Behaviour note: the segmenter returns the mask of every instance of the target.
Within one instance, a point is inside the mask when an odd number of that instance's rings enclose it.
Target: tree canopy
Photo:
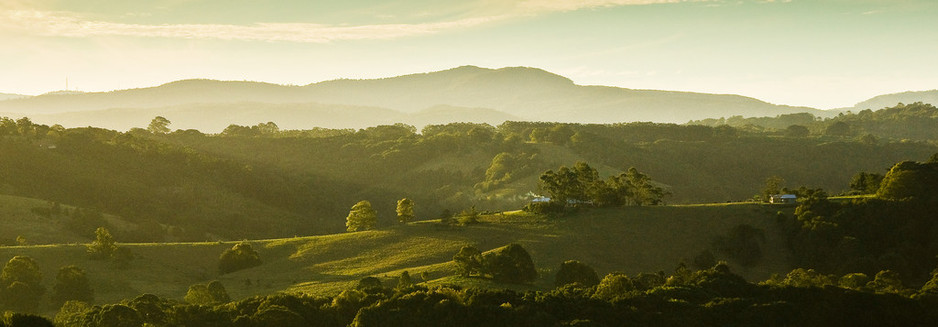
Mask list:
[[[377,220],[377,213],[372,207],[370,201],[363,200],[353,205],[346,219],[347,232],[352,232],[370,230],[376,226]]]

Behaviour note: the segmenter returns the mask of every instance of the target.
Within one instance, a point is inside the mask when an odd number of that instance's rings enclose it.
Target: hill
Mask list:
[[[929,90],[927,91],[913,91],[889,94],[881,95],[872,98],[856,104],[852,108],[855,112],[867,109],[877,110],[879,109],[896,106],[899,103],[909,104],[917,102],[921,102],[934,105],[938,105],[938,90]]]
[[[0,93],[0,101],[16,99],[24,98],[29,97],[29,96],[17,94]]]
[[[127,270],[118,269],[106,262],[94,261],[87,258],[84,245],[0,246],[0,259],[6,260],[15,255],[28,255],[38,262],[48,286],[60,266],[74,264],[86,269],[95,290],[97,303],[113,303],[145,293],[152,293],[163,297],[181,299],[190,285],[217,279],[225,285],[233,299],[282,291],[333,295],[367,276],[376,276],[387,282],[406,270],[419,282],[477,285],[486,281],[453,277],[451,258],[463,245],[473,244],[483,251],[491,250],[513,242],[521,244],[530,252],[540,274],[539,280],[521,288],[551,289],[555,271],[564,260],[577,259],[594,267],[600,275],[619,270],[631,275],[641,272],[672,271],[680,261],[688,262],[714,239],[740,224],[748,224],[766,231],[766,240],[763,246],[765,257],[760,264],[752,268],[733,266],[735,271],[752,280],[764,280],[774,273],[783,273],[789,270],[781,234],[777,233],[774,217],[776,211],[792,209],[754,204],[734,204],[706,206],[641,207],[582,211],[559,219],[546,219],[515,213],[503,213],[483,216],[481,224],[458,227],[446,227],[430,220],[365,232],[252,241],[248,242],[258,251],[264,263],[260,266],[220,276],[216,272],[218,255],[234,243],[177,243],[121,244],[131,250],[135,257]],[[425,271],[430,278],[426,281],[419,277]]]
[[[288,86],[255,82],[200,80],[183,80],[154,87],[106,92],[72,94],[56,93],[0,102],[0,111],[13,116],[26,115],[38,121],[59,123],[65,126],[83,126],[112,127],[140,126],[141,121],[160,113],[180,125],[203,130],[218,130],[218,125],[239,124],[261,116],[269,118],[246,122],[250,124],[272,121],[280,125],[296,125],[300,128],[325,127],[357,127],[368,124],[347,121],[346,117],[386,116],[392,111],[419,115],[409,120],[405,117],[395,122],[437,123],[444,114],[437,112],[434,119],[428,119],[425,111],[444,106],[466,108],[453,117],[447,116],[445,122],[462,121],[497,123],[508,120],[550,121],[592,123],[635,121],[676,122],[733,115],[762,116],[801,112],[824,116],[827,112],[810,108],[775,105],[744,96],[632,89],[613,87],[577,85],[567,78],[535,68],[517,67],[494,69],[465,66],[443,71],[369,80],[333,80],[301,86]],[[292,119],[287,113],[305,112],[309,115],[318,115],[316,119]],[[43,115],[92,111],[94,114],[73,114],[48,117]],[[325,107],[338,116],[335,121],[321,112]],[[367,109],[368,115],[359,114],[362,109]],[[215,126],[206,125],[210,120]],[[481,114],[483,118],[472,118]]]

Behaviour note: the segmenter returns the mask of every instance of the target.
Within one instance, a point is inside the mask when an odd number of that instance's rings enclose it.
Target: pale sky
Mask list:
[[[930,0],[528,0],[309,1],[303,0],[0,0],[0,93],[38,94],[64,89],[66,76],[71,90],[100,91],[154,86],[175,80],[193,78],[258,81],[300,85],[338,78],[377,78],[447,69],[464,65],[498,68],[509,66],[532,66],[563,75],[582,85],[606,85],[633,88],[740,94],[779,104],[806,106],[824,109],[849,106],[878,94],[938,88],[938,1]]]

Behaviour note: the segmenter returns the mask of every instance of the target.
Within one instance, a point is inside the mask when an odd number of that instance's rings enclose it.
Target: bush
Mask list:
[[[87,246],[87,251],[90,258],[96,260],[101,260],[110,259],[118,247],[109,230],[103,227],[98,227],[95,231],[95,238],[90,245]]]
[[[56,277],[56,282],[53,287],[52,300],[58,307],[67,301],[74,300],[84,302],[92,302],[94,299],[94,293],[91,287],[90,283],[84,270],[79,267],[72,265],[61,267]]]
[[[262,263],[257,252],[247,243],[239,242],[230,249],[225,250],[220,256],[218,268],[220,274],[224,274],[240,270],[258,266]]]
[[[230,298],[224,286],[218,281],[213,281],[208,284],[195,284],[190,286],[184,299],[187,303],[199,305],[211,305],[230,302]]]
[[[537,278],[537,273],[532,260],[528,253],[522,246],[512,243],[505,247],[494,252],[483,255],[482,260],[482,265],[485,273],[491,275],[493,279],[503,282],[516,283],[525,283],[530,282]]]
[[[575,260],[569,260],[562,263],[558,272],[555,278],[555,286],[559,287],[565,285],[573,283],[578,283],[587,287],[599,284],[600,280],[598,276],[593,268],[585,264]]]

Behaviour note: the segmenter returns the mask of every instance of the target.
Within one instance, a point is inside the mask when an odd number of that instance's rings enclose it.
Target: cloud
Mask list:
[[[305,23],[258,23],[247,25],[217,24],[169,24],[153,25],[120,23],[85,19],[78,15],[67,13],[42,11],[16,10],[0,12],[0,28],[9,29],[16,29],[28,34],[44,36],[68,37],[117,36],[198,39],[242,40],[251,41],[279,41],[313,43],[324,43],[341,40],[386,39],[437,33],[442,31],[476,26],[506,18],[502,16],[474,17],[449,21],[412,24],[387,24],[346,26]]]
[[[503,2],[497,5],[499,12],[484,10],[467,11],[463,16],[434,22],[357,25],[332,25],[301,22],[261,22],[250,24],[144,24],[113,22],[72,12],[30,9],[21,4],[16,6],[0,6],[0,33],[12,31],[20,35],[81,38],[86,37],[111,36],[189,39],[205,39],[308,43],[326,43],[345,40],[390,39],[435,34],[452,30],[456,30],[545,13],[574,11],[584,9],[640,5],[709,1],[713,0],[525,0],[517,3]],[[491,8],[492,2],[481,0],[474,6]]]
[[[525,0],[519,6],[519,8],[529,10],[543,12],[561,12],[574,11],[584,9],[640,5],[667,4],[690,2],[708,2],[713,0]]]

